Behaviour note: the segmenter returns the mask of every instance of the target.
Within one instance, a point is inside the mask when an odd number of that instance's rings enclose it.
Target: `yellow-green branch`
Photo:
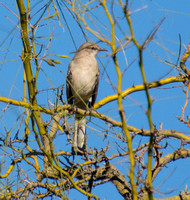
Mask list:
[[[128,149],[130,161],[130,171],[129,175],[132,192],[133,199],[136,200],[137,200],[137,191],[135,182],[134,171],[135,163],[132,146],[132,139],[130,135],[129,131],[127,128],[126,120],[122,102],[122,74],[120,70],[118,62],[116,53],[115,38],[115,24],[109,12],[106,4],[106,0],[102,0],[102,5],[104,9],[111,26],[112,40],[111,44],[112,52],[118,79],[117,90],[118,103],[118,107],[122,123],[122,128],[125,134],[127,139]]]
[[[40,112],[48,114],[53,115],[61,110],[66,110],[70,108],[70,105],[68,105],[58,106],[57,108],[53,109],[49,109],[39,106],[34,106],[28,103],[23,101],[19,101],[4,97],[1,97],[0,95],[0,101],[8,104],[23,107],[28,108],[32,111],[34,111],[36,110]],[[185,75],[182,77],[171,77],[154,82],[151,82],[147,84],[147,85],[149,89],[158,87],[172,83],[177,82],[183,82],[187,81],[187,76]],[[123,99],[126,96],[135,92],[142,91],[146,88],[145,87],[144,85],[136,85],[138,86],[133,86],[121,92],[121,95]],[[101,100],[94,105],[94,108],[97,109],[108,103],[109,103],[118,99],[118,94],[113,94],[115,95],[111,95]]]
[[[147,86],[149,89],[162,86],[165,85],[176,82],[185,82],[187,80],[187,76],[185,75],[182,77],[171,77],[167,78],[154,82],[147,83]],[[135,92],[141,91],[145,90],[145,85],[143,84],[141,85],[133,86],[125,90],[121,93],[122,98],[124,98],[126,96]],[[109,96],[101,100],[94,105],[94,108],[97,109],[108,103],[118,99],[118,94],[114,94],[114,95]]]
[[[148,103],[147,116],[150,130],[152,133],[150,136],[149,146],[148,151],[148,158],[147,175],[148,185],[147,185],[149,197],[150,200],[153,200],[153,194],[152,175],[152,169],[151,171],[152,165],[152,158],[153,140],[153,125],[151,115],[151,111],[152,101],[149,93],[149,89],[147,84],[146,77],[143,64],[143,49],[144,47],[140,45],[139,44],[135,37],[133,29],[132,23],[127,5],[123,6],[123,4],[121,0],[119,0],[121,6],[125,15],[126,19],[127,20],[131,35],[131,38],[133,42],[138,50],[139,54],[139,65],[144,86],[145,91],[147,98]]]

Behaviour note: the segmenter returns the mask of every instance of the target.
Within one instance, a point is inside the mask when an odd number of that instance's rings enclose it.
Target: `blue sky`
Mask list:
[[[179,36],[181,37],[182,54],[189,41],[190,30],[189,28],[190,14],[189,10],[190,4],[189,0],[181,0],[180,3],[176,0],[145,0],[133,1],[131,9],[131,17],[136,38],[139,42],[143,42],[156,25],[165,17],[166,17],[155,36],[154,41],[151,42],[144,52],[144,64],[147,81],[156,81],[163,77],[175,76],[179,73],[176,69],[167,64],[172,63],[176,64],[178,57],[180,45]],[[65,77],[70,58],[60,58],[54,55],[65,55],[72,58],[76,49],[65,22],[61,16],[64,31],[53,17],[49,22],[47,19],[42,21],[36,33],[36,39],[37,51],[40,52],[41,45],[43,45],[42,56],[48,47],[46,58],[51,58],[55,60],[60,60],[62,64],[55,67],[51,67],[44,62],[41,65],[42,69],[39,75],[38,82],[38,103],[43,106],[47,107],[56,102],[56,96],[57,90],[51,89],[59,87],[66,82]],[[22,47],[17,17],[13,13],[18,14],[16,8],[14,0],[10,2],[3,0],[0,6],[0,78],[1,82],[0,91],[0,96],[9,97],[21,101],[23,97],[23,69],[20,58]],[[186,98],[180,83],[164,86],[165,90],[159,88],[150,90],[150,94],[154,100],[152,110],[152,118],[157,129],[162,121],[164,130],[177,130],[187,135],[190,133],[189,128],[179,121],[175,116],[181,116],[181,110]],[[168,168],[164,168],[154,183],[155,189],[160,186],[159,193],[155,192],[155,197],[171,196],[178,194],[180,190],[184,190],[187,183],[188,186],[190,175],[189,171],[190,165],[189,158],[168,164]],[[101,47],[106,48],[108,52],[98,53],[98,59],[101,76],[97,101],[116,93],[116,90],[111,87],[110,82],[117,88],[117,80],[116,71],[113,63],[110,58],[111,49],[103,42],[98,43]],[[126,113],[127,123],[138,128],[148,129],[148,122],[144,111],[147,107],[147,101],[144,91],[129,95],[123,101],[123,105]],[[122,72],[124,70],[122,90],[124,90],[134,85],[142,84],[142,80],[138,64],[137,54],[137,50],[129,45],[123,52],[118,53],[119,64]],[[109,143],[111,147],[108,153],[110,156],[116,151],[115,147],[116,137],[111,131],[107,140],[103,140],[104,136],[102,131],[105,129],[105,123],[99,120],[92,118],[92,123],[88,123],[88,143],[89,147],[95,147],[100,149]],[[10,130],[18,116],[23,113],[23,109],[10,106],[5,112],[1,111],[0,130],[1,134],[5,136],[5,129]],[[77,47],[84,43],[85,39],[79,27],[63,4],[60,4],[65,17]],[[122,199],[112,184],[108,183],[101,187],[101,185],[93,191],[100,199]],[[96,13],[91,13],[90,16],[95,18],[99,28],[110,39],[110,28],[102,8]],[[116,101],[99,108],[98,111],[115,119],[120,120]],[[47,1],[31,1],[32,19],[30,24],[34,24],[38,19],[41,12],[35,14]],[[116,17],[126,34],[129,35],[129,29],[124,18],[119,6],[115,5],[114,10]],[[58,151],[63,148],[69,151],[70,145],[62,146],[66,139],[63,135],[59,135],[55,141],[56,150]],[[125,175],[129,166],[126,162],[127,158],[121,158],[113,161]],[[165,154],[173,151],[179,148],[180,144],[177,140],[168,140],[169,144],[168,150],[163,150]],[[70,193],[68,197],[72,199],[82,199],[87,198],[75,191]],[[90,41],[99,42],[95,36],[84,30]],[[120,40],[123,36],[117,26],[115,36]],[[43,17],[54,14],[52,5]],[[13,127],[12,138],[19,125],[19,123]],[[4,109],[6,105],[0,102],[0,109]],[[138,138],[133,145],[135,146],[139,144]],[[186,115],[189,115],[189,106],[186,110]],[[93,24],[88,20],[89,25],[94,28]],[[168,175],[169,177],[163,184],[163,181]],[[2,4],[4,4],[13,12],[11,12]],[[53,33],[51,44],[49,39]],[[63,98],[66,102],[65,90]],[[35,66],[33,62],[33,69],[35,74]],[[169,194],[170,189],[175,191]],[[143,138],[145,142],[149,138]],[[170,86],[177,86],[171,89]],[[44,116],[47,121],[48,116]],[[164,145],[167,140],[163,140]]]

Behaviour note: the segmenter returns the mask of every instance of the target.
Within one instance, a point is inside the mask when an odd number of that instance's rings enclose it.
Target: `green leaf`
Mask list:
[[[58,64],[62,64],[59,60],[55,60],[51,59],[53,63]]]
[[[61,55],[55,54],[53,55],[59,57],[63,58],[67,58],[71,59],[72,58],[66,55]]]
[[[51,66],[55,66],[56,63],[57,64],[62,64],[59,60],[55,60],[50,58],[46,59],[43,60],[47,63],[47,64]],[[55,63],[55,64],[54,64],[54,63]]]
[[[52,63],[52,59],[48,58],[49,59],[44,59],[44,60],[47,64],[51,66],[55,66],[53,62]]]

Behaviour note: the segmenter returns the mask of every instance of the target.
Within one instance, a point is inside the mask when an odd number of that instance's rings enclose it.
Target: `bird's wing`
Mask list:
[[[69,66],[67,74],[66,86],[66,90],[67,100],[69,104],[73,104],[73,96],[71,87],[72,81],[72,74]]]
[[[96,76],[96,80],[94,90],[92,94],[92,99],[90,103],[89,101],[89,106],[90,108],[93,107],[93,106],[95,103],[97,96],[98,91],[99,79],[99,71]]]

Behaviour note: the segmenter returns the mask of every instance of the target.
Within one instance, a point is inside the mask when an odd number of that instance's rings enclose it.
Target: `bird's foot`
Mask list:
[[[84,148],[76,147],[72,147],[72,154],[75,155],[84,155],[85,153],[85,149]]]

